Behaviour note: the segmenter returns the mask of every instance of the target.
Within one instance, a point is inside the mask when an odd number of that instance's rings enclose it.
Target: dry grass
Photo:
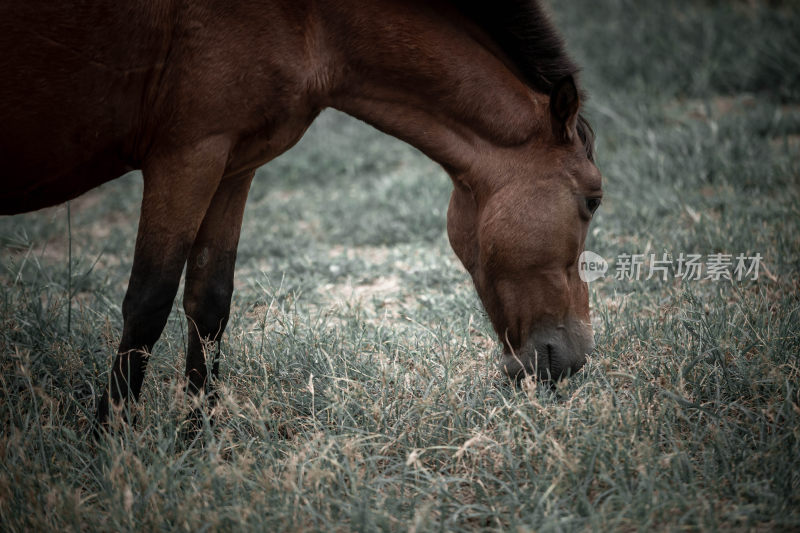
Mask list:
[[[177,437],[190,406],[182,388],[185,319],[177,306],[154,353],[136,423],[97,444],[89,438],[90,418],[120,333],[120,305],[130,266],[141,183],[135,174],[91,192],[72,206],[72,278],[68,284],[66,214],[63,207],[0,220],[0,517],[3,530],[263,530],[362,531],[389,530],[791,530],[800,527],[800,277],[799,157],[793,143],[800,130],[796,77],[797,13],[789,6],[676,2],[653,4],[610,0],[553,6],[585,69],[606,199],[590,230],[587,247],[610,259],[621,253],[762,253],[767,269],[755,282],[616,281],[610,277],[589,287],[598,349],[582,372],[552,390],[529,380],[514,388],[496,370],[496,343],[466,274],[458,267],[443,230],[450,185],[445,175],[419,153],[337,113],[325,113],[297,148],[261,171],[250,197],[241,244],[232,317],[224,344],[219,406],[197,440],[188,444]],[[759,37],[742,50],[739,35],[745,30]],[[700,58],[691,73],[685,67],[686,57]],[[67,305],[72,305],[71,327],[66,329]]]

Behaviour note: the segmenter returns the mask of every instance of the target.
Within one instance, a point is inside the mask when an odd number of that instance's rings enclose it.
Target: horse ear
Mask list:
[[[580,104],[580,98],[578,90],[572,75],[567,75],[559,80],[554,86],[551,92],[550,99],[550,103],[551,121],[554,135],[562,142],[572,142],[576,129]]]

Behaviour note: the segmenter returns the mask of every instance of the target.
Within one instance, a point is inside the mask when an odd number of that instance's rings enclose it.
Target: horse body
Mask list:
[[[570,75],[557,82],[542,75],[551,94],[533,89],[515,60],[470,13],[449,2],[345,1],[181,2],[167,0],[88,7],[40,2],[0,6],[0,46],[13,52],[0,59],[5,76],[0,83],[0,112],[6,123],[0,135],[3,189],[0,193],[0,214],[16,213],[63,202],[134,167],[143,169],[144,193],[131,278],[123,305],[124,328],[108,391],[101,402],[98,418],[106,420],[110,402],[138,396],[149,352],[162,331],[186,265],[184,308],[190,321],[186,371],[191,393],[205,390],[207,373],[202,343],[219,339],[228,319],[236,251],[245,201],[255,169],[291,147],[325,106],[340,109],[414,145],[441,164],[453,178],[454,190],[448,213],[448,233],[455,252],[471,274],[505,351],[504,367],[512,376],[524,371],[553,378],[580,367],[592,347],[586,287],[577,277],[577,261],[588,226],[586,199],[599,197],[600,176],[587,154],[585,134],[578,121],[579,94]],[[533,10],[534,18],[542,16],[536,4],[505,2]],[[541,53],[563,54],[559,41]],[[544,32],[552,31],[545,20],[536,20]]]
[[[4,2],[0,9],[0,46],[5,52],[0,59],[0,68],[4,74],[0,80],[0,114],[4,122],[0,134],[3,186],[0,196],[0,214],[10,214],[27,211],[63,202],[123,173],[129,165],[124,153],[136,131],[137,110],[131,104],[139,104],[146,71],[138,66],[151,59],[135,57],[140,48],[134,43],[130,54],[126,54],[117,37],[125,38],[124,23],[114,10],[55,4],[18,3]],[[107,25],[96,23],[107,18]]]
[[[289,9],[274,2],[263,5],[258,18],[201,3],[185,6],[175,1],[165,0],[157,2],[127,2],[124,9],[116,3],[6,3],[0,9],[0,47],[13,52],[0,58],[0,67],[6,74],[0,82],[0,111],[5,122],[0,135],[4,186],[0,194],[0,214],[13,214],[60,203],[132,169],[141,168],[157,154],[186,149],[212,135],[225,135],[232,143],[225,174],[233,174],[258,166],[289,148],[300,137],[320,108],[311,106],[304,76],[303,32],[298,26],[303,13],[301,6]],[[279,49],[281,61],[262,61],[276,57],[274,51]]]

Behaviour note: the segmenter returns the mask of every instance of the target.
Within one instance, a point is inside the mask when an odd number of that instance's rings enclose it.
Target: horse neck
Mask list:
[[[454,175],[466,172],[478,162],[502,149],[526,143],[541,130],[545,97],[530,90],[509,68],[499,53],[479,30],[456,12],[433,2],[423,2],[413,5],[387,0],[382,2],[360,2],[350,6],[339,3],[335,13],[326,13],[323,20],[336,21],[325,29],[327,36],[330,87],[324,105],[339,109],[415,146]]]

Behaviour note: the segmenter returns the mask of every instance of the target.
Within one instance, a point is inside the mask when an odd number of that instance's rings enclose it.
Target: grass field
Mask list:
[[[612,261],[622,253],[762,254],[758,280],[615,280],[613,273],[589,286],[598,349],[581,372],[552,391],[529,381],[515,389],[497,371],[494,335],[471,285],[446,242],[445,215],[451,186],[444,172],[417,151],[342,114],[326,111],[296,148],[260,170],[250,195],[239,253],[232,317],[222,346],[221,401],[216,422],[189,446],[176,437],[189,405],[181,390],[186,321],[179,300],[151,360],[136,424],[95,445],[89,435],[95,395],[104,382],[121,332],[121,304],[131,264],[142,176],[131,174],[71,202],[70,226],[65,206],[0,220],[0,531],[224,530],[427,531],[717,530],[800,530],[800,33],[800,6],[795,2],[573,0],[553,3],[557,21],[584,70],[588,115],[597,133],[598,164],[605,176],[605,200],[590,228],[587,247]]]

